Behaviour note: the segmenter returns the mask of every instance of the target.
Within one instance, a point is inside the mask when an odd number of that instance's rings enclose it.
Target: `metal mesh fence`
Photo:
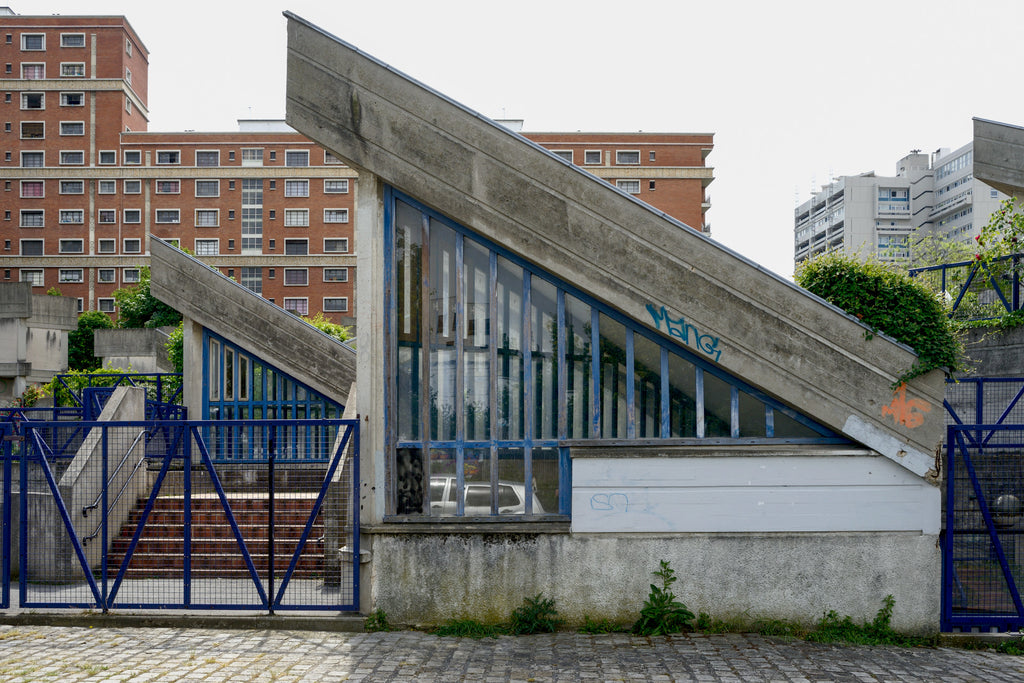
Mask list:
[[[1024,424],[1024,378],[963,378],[946,382],[945,399],[953,413],[946,413],[946,424]]]
[[[309,420],[250,422],[26,423],[20,426],[24,441],[11,450],[16,482],[10,524],[15,531],[11,554],[19,558],[15,572],[20,604],[26,607],[286,609],[358,609],[358,567],[349,560],[358,544],[355,485],[358,480],[357,421]]]

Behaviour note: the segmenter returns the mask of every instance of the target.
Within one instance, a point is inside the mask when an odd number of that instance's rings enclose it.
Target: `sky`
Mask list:
[[[486,117],[524,119],[524,131],[681,132],[715,133],[715,149],[706,161],[716,175],[708,190],[712,239],[788,279],[793,272],[793,209],[832,177],[868,172],[894,176],[897,161],[912,150],[954,149],[972,141],[972,116],[1024,125],[1024,89],[1013,75],[1022,55],[1019,31],[1024,22],[1022,0],[860,0],[840,3],[817,0],[648,0],[632,3],[603,0],[520,0],[512,3],[475,0],[214,0],[173,2],[7,0],[19,14],[126,15],[150,53],[149,87],[150,131],[234,131],[239,118],[285,117],[286,9]]]

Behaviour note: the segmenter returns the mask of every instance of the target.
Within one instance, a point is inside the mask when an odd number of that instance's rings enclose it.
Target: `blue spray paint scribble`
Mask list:
[[[627,496],[622,493],[612,493],[610,494],[594,494],[590,501],[591,509],[599,511],[618,512],[629,512],[629,501]]]
[[[661,331],[663,321],[665,326],[664,330],[670,336],[678,339],[688,346],[692,346],[713,358],[717,363],[720,359],[721,351],[719,347],[720,339],[707,334],[701,335],[695,326],[686,322],[684,318],[672,319],[663,305],[659,310],[653,303],[646,306],[651,315],[658,330]]]

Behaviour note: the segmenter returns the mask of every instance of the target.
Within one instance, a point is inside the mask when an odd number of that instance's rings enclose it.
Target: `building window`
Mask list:
[[[126,224],[137,224],[141,223],[141,209],[125,209],[123,215],[123,222]]]
[[[133,105],[130,96],[126,95],[125,98],[125,111],[130,114],[132,113]]]
[[[44,197],[45,180],[22,180],[20,183],[20,196],[23,198],[40,198]]]
[[[285,166],[290,167],[305,167],[309,166],[309,154],[308,150],[288,150],[285,154]]]
[[[348,312],[348,297],[325,297],[323,300],[323,311],[328,313],[333,312]]]
[[[24,239],[20,241],[20,254],[23,256],[42,256],[44,253],[44,240],[40,239]]]
[[[325,179],[324,184],[324,194],[347,194],[349,191],[349,183],[348,179]]]
[[[286,227],[308,227],[309,223],[309,213],[308,209],[286,209],[284,213],[284,223]]]
[[[40,287],[44,286],[44,273],[42,269],[37,270],[35,269],[30,270],[26,269],[20,269],[20,281],[30,283],[34,287]]]
[[[157,165],[176,165],[180,163],[180,151],[174,150],[158,150],[157,152],[156,161]]]
[[[141,240],[137,238],[133,238],[131,239],[124,239],[123,244],[123,253],[141,253]]]
[[[36,93],[26,92],[21,94],[21,110],[45,110],[45,100],[44,93]]]
[[[97,222],[101,224],[116,224],[116,209],[102,209],[97,211]]]
[[[263,166],[263,148],[243,148],[241,151],[241,162],[242,166]]]
[[[82,269],[59,269],[58,276],[58,283],[81,283],[83,280],[83,273]]]
[[[132,43],[130,39],[126,39],[125,51],[128,56],[132,56],[133,51],[133,47]]]
[[[229,150],[228,153],[228,160],[231,161],[235,161],[236,155],[234,150]]]
[[[348,268],[323,268],[323,282],[348,282]]]
[[[195,252],[197,256],[214,256],[219,255],[219,239],[195,239]]]
[[[235,215],[235,209],[234,211],[233,209],[228,211],[228,216],[229,220],[234,220],[236,216]]]
[[[41,210],[20,210],[20,227],[29,228],[40,228],[44,227],[44,211],[40,209]]]
[[[306,298],[285,298],[283,302],[283,308],[287,311],[303,316],[308,315],[308,302]]]
[[[75,150],[76,151],[60,151],[60,165],[84,165],[84,152]]]
[[[85,33],[62,33],[60,37],[61,41],[61,48],[70,48],[85,47],[86,44]]]
[[[116,282],[116,270],[112,268],[102,268],[97,270],[97,281],[100,283],[112,283]]]
[[[235,180],[229,180],[229,184],[228,186],[230,191],[232,191],[236,189]]]
[[[219,180],[195,180],[195,197],[219,197]]]
[[[308,285],[308,271],[304,268],[284,268],[284,284],[287,286],[304,286]]]
[[[654,191],[656,188],[656,181],[654,180],[649,180],[648,187],[649,185],[649,191]]]
[[[124,194],[141,194],[141,180],[136,179],[132,180],[127,179],[123,181],[123,188]]]
[[[85,77],[85,63],[61,63],[61,77],[66,78]]]
[[[98,253],[116,253],[116,240],[112,239],[99,239],[97,242],[97,249]]]
[[[616,150],[616,165],[640,165],[640,150]]]
[[[262,294],[262,268],[258,267],[242,267],[240,274],[240,283],[251,291],[257,294]]]
[[[270,150],[269,153],[269,160],[272,161],[276,161],[276,151],[274,150]]]
[[[130,69],[126,67],[125,70],[125,80],[129,86],[132,84],[132,74]]]
[[[219,224],[219,211],[215,209],[197,209],[195,212],[195,223],[196,227],[217,227]]]
[[[602,161],[602,152],[599,150],[585,150],[584,155],[584,165],[599,165]]]
[[[45,129],[44,122],[21,122],[21,139],[41,139],[45,138]]]
[[[44,167],[44,151],[33,151],[31,152],[21,152],[21,167],[30,168],[40,168]]]
[[[80,254],[83,253],[83,239],[60,239],[58,245],[58,251],[63,254],[68,253]]]
[[[268,242],[268,246],[269,250],[273,251],[275,249],[276,245],[276,240],[274,239],[269,239]]]
[[[309,197],[309,180],[285,180],[285,197]]]
[[[304,239],[285,239],[285,255],[289,256],[308,255],[308,240]]]
[[[68,194],[77,195],[84,194],[84,180],[59,180],[59,194]]]
[[[344,163],[341,159],[329,152],[325,150],[324,155],[324,165],[344,165]]]
[[[156,180],[156,194],[180,194],[180,180]]]
[[[574,162],[573,161],[573,154],[572,150],[549,150],[555,155],[570,163]]]
[[[640,180],[636,179],[627,179],[625,180],[617,180],[616,184],[619,189],[630,194],[640,194]]]
[[[171,224],[180,222],[180,210],[176,209],[157,209],[155,216],[155,222],[159,224]]]
[[[348,223],[348,209],[324,209],[324,223]]]
[[[122,282],[126,284],[132,284],[140,282],[140,270],[137,268],[124,268],[122,275]]]
[[[98,194],[116,194],[116,180],[99,180],[97,183],[97,190]]]
[[[80,136],[84,135],[84,122],[72,122],[62,121],[60,124],[60,136]]]
[[[268,217],[271,221],[272,220],[276,219],[276,210],[269,210],[268,213]]]
[[[60,95],[60,105],[69,107],[76,106],[84,106],[84,93],[80,92],[62,92]]]
[[[106,313],[113,313],[115,310],[115,300],[112,298],[100,298],[97,300],[98,310]]]
[[[219,151],[213,150],[215,151],[196,151],[196,167],[215,167],[219,166]]]
[[[63,209],[59,211],[59,224],[84,224],[84,210],[80,209]]]
[[[123,163],[126,165],[141,165],[141,151],[137,150],[125,150],[123,153]]]
[[[22,80],[41,80],[46,78],[45,73],[45,64],[41,63],[21,63]]]
[[[21,49],[24,51],[40,51],[45,50],[45,34],[39,33],[21,33]]]
[[[235,248],[235,240],[233,239],[229,239],[228,242],[228,250],[234,250]]]
[[[649,161],[651,162],[655,162],[656,158],[656,152],[654,151],[650,151],[649,154]]]
[[[268,279],[275,279],[275,270],[274,268],[270,268],[269,270],[268,268]]]
[[[324,238],[324,253],[348,253],[348,238]]]
[[[98,161],[100,165],[116,165],[117,161],[117,152],[112,150],[101,150],[98,154]]]

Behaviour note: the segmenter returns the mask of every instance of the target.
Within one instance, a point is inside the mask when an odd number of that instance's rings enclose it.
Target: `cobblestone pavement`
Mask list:
[[[417,632],[353,633],[268,630],[225,630],[174,628],[95,628],[38,626],[0,626],[0,680],[5,681],[449,681],[517,682],[538,681],[852,681],[1024,681],[1024,659],[982,650],[836,646],[750,635],[692,635],[646,638],[618,634],[591,636],[571,633],[491,639],[442,638]]]

